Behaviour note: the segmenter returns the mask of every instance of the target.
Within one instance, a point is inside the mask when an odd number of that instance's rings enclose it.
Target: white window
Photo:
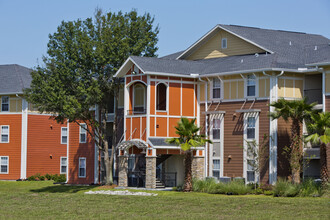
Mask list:
[[[84,157],[80,157],[79,160],[79,178],[85,178],[86,176],[86,158]]]
[[[9,157],[7,156],[0,156],[0,174],[8,174],[9,172]]]
[[[221,48],[224,49],[228,48],[227,47],[227,38],[222,38],[221,44]]]
[[[1,143],[9,143],[9,125],[2,125],[1,128],[1,132],[0,130],[1,136],[0,144]]]
[[[247,139],[255,139],[255,134],[256,118],[254,117],[248,117],[247,120]]]
[[[213,140],[219,140],[220,138],[220,124],[221,120],[219,119],[213,119],[213,126],[212,130],[213,136]]]
[[[256,77],[252,74],[250,75],[248,75],[247,78],[247,95],[248,97],[252,97],[256,96]]]
[[[61,127],[61,144],[67,144],[67,127]]]
[[[67,157],[61,157],[60,160],[60,173],[62,174],[66,174],[67,172]]]
[[[87,125],[85,123],[81,123],[80,126],[80,141],[78,142],[82,143],[86,143],[87,135]]]
[[[9,111],[9,97],[7,96],[3,96],[1,99],[1,111],[5,111],[3,112]]]
[[[214,78],[213,81],[213,89],[212,87],[213,91],[212,93],[213,95],[213,99],[217,99],[221,98],[221,84],[220,79],[216,78]]]
[[[213,159],[213,163],[212,176],[218,178],[220,177],[220,160],[218,159]]]
[[[259,113],[257,112],[249,112],[251,113],[246,113],[244,116],[245,129],[244,136],[244,176],[246,180],[246,184],[247,183],[257,182],[259,174],[257,172],[259,167],[258,156],[258,151],[259,127],[259,121],[258,123]]]

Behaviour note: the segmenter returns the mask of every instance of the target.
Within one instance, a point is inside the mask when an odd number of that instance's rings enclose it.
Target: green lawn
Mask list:
[[[269,196],[236,196],[214,195],[201,193],[157,192],[159,196],[151,197],[130,196],[86,195],[83,192],[90,190],[96,190],[98,187],[88,186],[69,186],[53,185],[50,181],[40,182],[18,182],[0,181],[0,219],[30,219],[34,218],[41,219],[92,219],[90,218],[112,219],[116,218],[123,219],[138,219],[142,218],[153,219],[263,219],[330,219],[330,198],[276,198]]]

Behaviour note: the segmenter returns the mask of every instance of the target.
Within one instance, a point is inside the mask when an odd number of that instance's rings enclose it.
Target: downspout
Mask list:
[[[274,120],[270,119],[269,132],[272,139],[269,143],[269,159],[270,157],[269,164],[269,183],[271,184],[275,184],[277,177],[277,132],[278,128],[277,119]],[[284,74],[283,70],[279,75],[275,76],[270,75],[263,71],[263,75],[270,77],[270,85],[271,83],[270,89],[271,87],[270,96],[270,103],[275,102],[278,100],[278,78]],[[269,112],[273,112],[274,111],[274,107],[269,106]]]
[[[66,185],[69,181],[69,142],[70,138],[69,140],[70,135],[69,128],[69,121],[67,118],[67,166],[66,179],[66,183],[65,181]]]
[[[204,91],[205,89],[204,93],[205,99],[204,97],[205,105],[205,136],[208,137],[208,117],[206,112],[207,112],[208,105],[207,102],[208,101],[207,96],[208,86],[208,82],[204,80],[201,79],[201,77],[199,77],[198,80],[205,83]],[[206,142],[205,153],[204,170],[204,174],[206,178],[208,176],[207,171],[208,152],[208,148],[209,144],[207,143]]]

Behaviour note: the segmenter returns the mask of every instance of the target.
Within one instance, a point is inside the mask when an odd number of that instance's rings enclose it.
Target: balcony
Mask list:
[[[310,104],[316,102],[318,104],[322,104],[323,100],[322,102],[322,89],[306,89],[308,90],[304,90],[304,94],[308,99],[308,103]]]

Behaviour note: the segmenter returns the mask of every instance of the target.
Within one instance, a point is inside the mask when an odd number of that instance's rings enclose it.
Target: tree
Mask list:
[[[294,183],[300,183],[300,175],[303,156],[303,151],[301,143],[301,125],[305,119],[309,118],[313,112],[313,108],[315,105],[315,103],[309,105],[306,98],[299,100],[290,100],[280,99],[276,102],[270,104],[270,106],[275,107],[275,110],[269,115],[273,119],[283,118],[287,123],[290,119],[291,125],[291,133],[290,137],[291,141],[289,148],[289,158],[290,166],[292,174],[292,179]]]
[[[103,13],[101,9],[97,9],[94,18],[66,22],[62,21],[55,33],[49,35],[47,56],[43,57],[44,66],[39,66],[31,73],[32,77],[31,87],[24,92],[28,101],[34,104],[40,112],[50,112],[54,113],[52,117],[58,122],[62,123],[67,120],[78,124],[83,121],[88,125],[87,131],[104,154],[106,171],[106,184],[113,184],[112,171],[116,140],[116,135],[113,135],[111,157],[108,154],[108,137],[106,136],[107,104],[111,95],[115,96],[115,102],[118,103],[118,93],[121,85],[120,80],[112,77],[129,55],[144,56],[155,56],[157,49],[156,44],[158,40],[157,36],[159,29],[153,25],[154,20],[149,13],[138,15],[136,9],[124,14],[121,11],[117,13]],[[113,125],[113,132],[116,133],[117,127],[117,111],[115,111],[115,119]],[[96,106],[101,118],[96,118],[92,110]]]
[[[177,138],[171,138],[167,139],[168,144],[169,143],[173,143],[181,147],[181,148],[184,152],[185,175],[184,186],[184,187],[183,191],[188,192],[192,191],[192,157],[193,157],[192,153],[193,153],[192,149],[199,146],[204,146],[206,142],[212,143],[209,139],[205,139],[205,135],[199,135],[198,133],[200,129],[195,123],[196,119],[190,120],[186,118],[181,118],[181,120],[180,120],[175,128],[176,130],[176,134],[180,136]]]
[[[310,135],[304,140],[309,141],[313,143],[314,144],[320,144],[320,157],[321,169],[320,173],[321,175],[322,183],[325,184],[328,182],[329,178],[329,173],[327,165],[327,146],[330,142],[330,112],[322,112],[324,113],[320,113],[311,115],[311,119],[308,124],[308,128]]]

